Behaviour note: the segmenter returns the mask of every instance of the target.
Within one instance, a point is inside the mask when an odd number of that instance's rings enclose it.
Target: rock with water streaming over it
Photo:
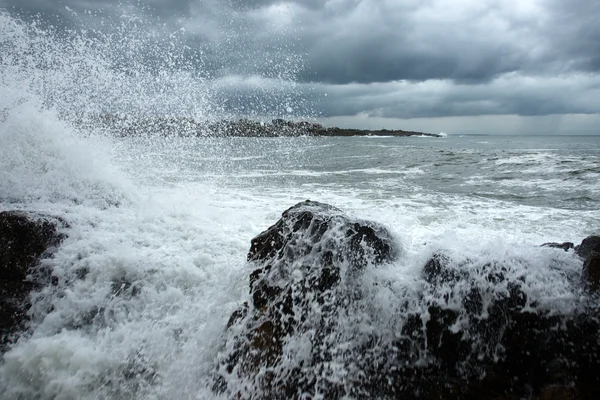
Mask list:
[[[429,318],[425,324],[416,321],[417,329],[425,328],[427,341],[423,344],[436,366],[436,375],[445,377],[436,383],[442,386],[449,380],[459,383],[460,390],[450,394],[452,398],[516,398],[547,398],[554,393],[569,393],[577,398],[596,398],[600,393],[600,380],[591,372],[600,368],[599,313],[596,297],[584,297],[573,300],[574,308],[566,313],[541,307],[529,294],[532,285],[525,271],[505,261],[480,262],[472,260],[455,261],[443,253],[436,253],[424,268],[423,275],[433,300],[427,303]],[[449,398],[449,393],[443,392],[442,398]]]
[[[382,275],[375,274],[400,254],[396,243],[385,228],[375,223],[355,220],[330,205],[306,201],[286,210],[278,222],[252,240],[249,255],[251,300],[231,316],[216,375],[214,389],[236,398],[282,399],[287,398],[474,399],[484,398],[507,399],[532,398],[547,399],[558,394],[572,398],[597,398],[600,394],[600,379],[596,373],[600,366],[600,355],[598,298],[584,290],[577,281],[565,276],[561,289],[573,290],[570,307],[553,309],[540,305],[531,293],[536,284],[528,274],[527,260],[491,260],[485,257],[458,259],[443,251],[434,254],[422,270],[417,289],[400,289]],[[558,279],[563,276],[556,266],[549,266]]]
[[[13,335],[23,327],[26,318],[25,314],[28,293],[38,285],[48,283],[49,273],[37,267],[40,258],[47,256],[63,240],[64,235],[59,232],[59,228],[64,227],[65,223],[60,219],[48,216],[19,211],[5,211],[0,213],[0,350],[13,339]]]
[[[229,332],[235,332],[227,344],[228,351],[223,360],[216,390],[234,390],[234,381],[242,386],[248,384],[260,391],[263,398],[294,398],[303,392],[310,392],[315,385],[324,385],[329,394],[341,390],[334,382],[321,381],[318,376],[328,364],[331,353],[337,351],[334,336],[337,330],[336,314],[361,297],[357,279],[366,268],[395,259],[396,251],[392,237],[384,227],[374,223],[352,219],[335,207],[317,202],[306,201],[286,210],[278,222],[252,240],[248,259],[254,270],[250,276],[250,290],[252,302],[232,315],[229,324]]]

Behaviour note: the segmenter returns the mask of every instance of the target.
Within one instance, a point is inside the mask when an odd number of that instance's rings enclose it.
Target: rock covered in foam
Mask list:
[[[435,375],[445,377],[433,383],[442,389],[434,389],[434,396],[458,398],[487,398],[491,395],[501,398],[545,398],[553,393],[576,393],[578,398],[596,398],[600,393],[600,380],[591,372],[600,368],[599,311],[595,298],[582,298],[571,312],[562,313],[557,310],[540,307],[530,293],[530,278],[522,268],[514,269],[512,263],[497,261],[483,263],[471,260],[457,262],[442,252],[435,254],[423,269],[423,278],[427,282],[426,289],[430,294],[427,304],[429,319],[424,323],[416,320],[414,330],[426,332],[422,343],[431,358]],[[457,387],[448,386],[448,381],[457,383]]]
[[[0,213],[0,349],[6,345],[11,339],[11,335],[24,326],[27,295],[38,284],[47,283],[48,273],[36,268],[40,258],[49,254],[60,242],[65,236],[59,232],[59,227],[64,227],[65,223],[60,219],[49,216],[20,211],[5,211]]]
[[[446,252],[437,252],[422,269],[420,289],[405,296],[385,297],[392,283],[376,279],[366,279],[371,271],[394,259],[397,251],[387,229],[374,223],[353,220],[334,207],[307,201],[290,208],[277,223],[253,239],[248,259],[254,270],[250,276],[251,300],[231,316],[216,375],[215,390],[228,393],[232,398],[298,399],[302,398],[461,399],[490,398],[506,399],[529,398],[547,399],[558,394],[571,398],[599,398],[600,382],[595,372],[600,367],[599,316],[597,298],[582,291],[566,277],[561,288],[574,291],[569,302],[577,303],[568,311],[542,307],[531,293],[533,287],[526,260],[490,260],[485,257],[457,261]]]
[[[392,260],[396,253],[392,237],[384,227],[374,223],[352,219],[335,207],[317,202],[307,201],[298,204],[285,211],[278,222],[252,240],[248,259],[254,270],[250,276],[251,303],[233,314],[228,325],[231,335],[220,369],[216,389],[233,392],[242,387],[251,387],[261,393],[261,398],[295,398],[301,393],[310,393],[316,384],[328,393],[339,392],[338,385],[319,376],[328,366],[333,354],[338,350],[335,341],[337,314],[361,296],[356,278],[367,268]]]

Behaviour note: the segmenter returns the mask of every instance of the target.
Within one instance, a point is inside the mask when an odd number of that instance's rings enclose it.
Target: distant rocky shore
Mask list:
[[[280,137],[323,136],[327,137],[342,136],[389,136],[400,137],[417,136],[440,137],[442,135],[414,131],[394,130],[383,129],[379,130],[367,130],[332,127],[325,127],[318,123],[303,121],[290,121],[282,119],[274,119],[269,122],[240,119],[236,121],[228,120],[223,120],[215,122],[200,122],[190,118],[166,118],[161,117],[147,118],[139,118],[121,117],[113,115],[102,115],[91,118],[81,119],[77,122],[83,125],[99,125],[120,136],[134,136],[156,134],[168,136],[203,137]]]

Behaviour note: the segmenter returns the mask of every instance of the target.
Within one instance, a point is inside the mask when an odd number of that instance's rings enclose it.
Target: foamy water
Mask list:
[[[578,292],[571,278],[579,273],[581,262],[572,252],[538,247],[545,241],[579,241],[600,226],[600,146],[594,138],[482,138],[276,138],[114,138],[89,127],[85,129],[64,114],[86,107],[98,111],[103,105],[91,102],[88,95],[122,78],[106,67],[103,80],[80,95],[72,92],[49,105],[47,94],[29,88],[30,79],[52,85],[59,94],[72,89],[73,73],[67,61],[57,70],[6,68],[24,62],[3,58],[2,93],[11,93],[0,101],[0,210],[21,209],[52,213],[69,221],[68,237],[52,258],[44,260],[59,283],[33,294],[31,333],[22,336],[3,357],[0,367],[0,397],[8,399],[203,399],[217,397],[211,390],[212,376],[223,342],[228,318],[249,296],[246,257],[251,238],[273,224],[287,207],[308,198],[335,205],[351,215],[385,224],[395,237],[400,256],[394,263],[366,272],[363,282],[387,281],[386,288],[371,293],[369,309],[382,328],[396,313],[399,300],[418,296],[421,290],[420,270],[435,251],[443,248],[458,262],[468,260],[473,267],[497,259],[511,266],[511,273],[527,277],[523,290],[543,308],[570,312],[577,306]],[[14,42],[40,56],[59,58],[54,39],[1,14],[2,47]],[[85,43],[65,55],[66,60],[89,56],[103,67],[95,47]],[[179,90],[189,94],[201,86],[186,86],[186,77],[179,76],[173,95]],[[142,88],[124,100],[135,102],[147,81],[129,82]],[[122,91],[106,92],[116,97],[128,94],[129,84]],[[170,86],[175,74],[156,84]]]

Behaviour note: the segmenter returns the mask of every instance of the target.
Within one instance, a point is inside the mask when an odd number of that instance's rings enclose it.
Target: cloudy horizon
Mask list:
[[[215,82],[223,87],[223,96],[243,98],[261,85],[277,85],[281,78],[293,86],[287,109],[293,109],[294,96],[308,97],[317,118],[327,125],[373,129],[398,129],[466,134],[600,134],[600,2],[589,0],[486,1],[460,0],[450,2],[439,0],[363,0],[219,1],[215,0],[89,1],[0,0],[0,8],[22,15],[37,15],[56,24],[68,25],[75,19],[90,18],[126,7],[159,19],[171,29],[185,31],[187,46],[203,49],[203,67]]]

